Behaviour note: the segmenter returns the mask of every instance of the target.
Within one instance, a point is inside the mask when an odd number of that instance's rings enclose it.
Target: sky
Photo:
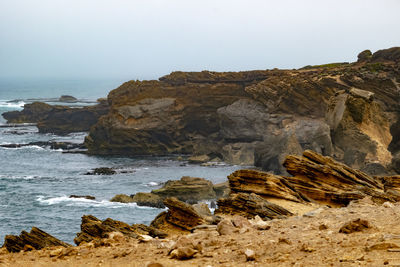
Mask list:
[[[359,52],[365,49],[376,50],[400,45],[400,0],[281,0],[277,1],[259,0],[204,0],[200,1],[174,0],[0,0],[0,78],[100,78],[155,79],[176,70],[187,71],[232,71],[280,68],[297,68],[307,65],[355,61]]]

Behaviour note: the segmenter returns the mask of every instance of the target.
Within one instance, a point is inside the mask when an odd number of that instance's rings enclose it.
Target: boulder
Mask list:
[[[185,176],[178,180],[170,180],[165,183],[162,188],[153,190],[150,192],[158,196],[163,199],[170,197],[175,197],[182,201],[197,202],[201,200],[215,199],[216,195],[213,188],[213,184],[209,181],[205,179],[193,177]]]
[[[371,224],[366,220],[365,220],[358,218],[358,219],[351,221],[350,221],[346,223],[340,228],[339,233],[349,234],[351,233],[363,231],[367,229],[372,228]]]
[[[138,234],[136,233],[134,228],[127,224],[126,223],[108,218],[102,221],[95,217],[91,215],[82,216],[81,230],[74,239],[75,244],[78,245],[84,242],[89,242],[93,240],[98,239],[107,238],[109,233],[116,232],[121,232],[124,236],[132,238],[138,238]]]
[[[70,247],[71,245],[60,240],[56,238],[36,227],[32,227],[31,232],[22,231],[19,236],[13,235],[6,235],[5,240],[3,246],[10,252],[18,252],[27,248],[41,249],[47,247],[59,246],[66,247]]]
[[[141,192],[134,194],[131,199],[132,199],[132,202],[136,202],[138,206],[148,206],[158,208],[165,208],[165,206],[163,202],[163,200],[159,195],[152,193],[144,193]]]
[[[109,200],[112,202],[129,203],[135,202],[132,197],[129,196],[125,194],[119,194],[115,195],[112,199]]]
[[[166,232],[189,232],[193,228],[198,225],[205,224],[206,221],[191,205],[178,200],[177,198],[172,197],[164,200],[165,206],[168,207],[168,211],[160,213],[151,223],[150,226],[157,228]]]

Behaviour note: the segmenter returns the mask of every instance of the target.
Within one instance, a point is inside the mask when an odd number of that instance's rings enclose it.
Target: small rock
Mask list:
[[[198,164],[205,163],[209,161],[210,161],[210,157],[207,155],[200,155],[198,156],[193,156],[189,158],[188,159],[189,163]]]
[[[235,228],[231,221],[227,219],[223,219],[217,226],[217,230],[220,235],[229,235],[235,232],[236,229]]]
[[[386,242],[380,242],[382,243],[378,243],[371,246],[366,249],[367,251],[376,250],[385,250],[399,248],[398,244]]]
[[[271,227],[268,222],[267,222],[263,220],[258,215],[256,216],[255,216],[254,220],[251,221],[252,226],[258,230],[269,230]]]
[[[111,175],[116,174],[116,171],[111,168],[105,167],[98,167],[100,168],[96,168],[91,172],[87,172],[86,175]]]
[[[240,228],[247,227],[251,227],[251,223],[245,218],[241,216],[237,215],[236,215],[232,218],[232,222],[235,227]]]
[[[94,196],[86,195],[70,195],[69,198],[82,198],[91,200],[95,200],[95,197]]]
[[[148,264],[147,263],[146,267],[163,267],[165,266],[160,263],[154,262],[152,262]]]
[[[253,261],[255,260],[255,256],[256,256],[254,251],[250,249],[246,249],[244,252],[247,261]]]
[[[386,208],[394,208],[394,204],[390,202],[384,202],[382,206]]]
[[[25,244],[23,250],[24,251],[31,251],[36,249],[32,246],[28,244]]]
[[[49,254],[51,258],[52,257],[61,256],[63,252],[63,248],[56,248],[58,249],[51,250]]]
[[[319,226],[319,230],[324,230],[328,229],[328,226],[326,224],[322,224],[320,225]]]
[[[139,235],[139,241],[142,242],[148,242],[153,240],[154,238],[148,235]]]
[[[175,249],[170,253],[170,257],[173,258],[180,260],[184,260],[188,259],[193,258],[193,257],[196,252],[195,250],[189,247],[180,247],[176,249]]]
[[[357,219],[346,223],[340,228],[339,233],[343,233],[348,234],[355,232],[363,231],[372,227],[368,221],[359,218]]]

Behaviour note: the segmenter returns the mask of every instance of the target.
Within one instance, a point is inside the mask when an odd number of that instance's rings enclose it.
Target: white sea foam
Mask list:
[[[145,185],[149,186],[156,186],[160,185],[156,182],[150,182]]]
[[[23,101],[12,101],[4,100],[0,100],[0,107],[13,108],[22,108],[26,103]]]
[[[107,200],[99,200],[101,201],[87,199],[83,198],[70,198],[66,195],[58,197],[46,198],[43,196],[38,196],[37,201],[45,205],[63,205],[77,207],[92,207],[115,208],[124,208],[128,207],[140,209],[155,209],[151,207],[147,207],[139,206],[135,203],[127,203],[111,202]]]
[[[27,150],[31,149],[36,150],[44,150],[46,149],[36,145],[28,145],[30,146],[25,146],[14,148],[0,147],[2,149],[19,150]]]

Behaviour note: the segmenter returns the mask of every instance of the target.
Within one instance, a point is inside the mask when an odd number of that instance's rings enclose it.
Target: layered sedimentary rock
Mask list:
[[[184,202],[178,200],[177,198],[172,197],[164,200],[165,207],[168,207],[168,211],[160,213],[151,223],[150,227],[151,226],[164,231],[169,232],[185,232],[189,231],[196,226],[199,225],[205,224],[207,220],[191,205]]]
[[[391,48],[371,54],[367,52],[360,54],[359,62],[348,64],[331,64],[309,67],[297,70],[275,70],[221,73],[205,71],[201,72],[175,72],[161,78],[157,81],[131,81],[110,92],[107,99],[111,106],[109,113],[100,119],[91,130],[86,142],[90,153],[96,154],[149,155],[162,155],[174,153],[185,153],[197,155],[207,155],[209,159],[218,158],[236,164],[256,165],[276,173],[286,173],[281,164],[288,154],[300,154],[306,149],[311,149],[325,155],[344,161],[352,166],[374,172],[374,164],[379,163],[385,172],[393,154],[400,148],[400,140],[395,133],[399,132],[399,97],[400,65],[398,55],[400,48]],[[327,118],[332,115],[332,110],[340,109],[340,91],[347,95],[341,123],[333,123]],[[375,94],[372,100],[356,94],[361,89]],[[360,148],[360,142],[364,139],[368,141],[366,147]],[[355,142],[351,141],[358,136],[363,137]]]
[[[368,91],[352,88],[349,93],[342,92],[331,98],[326,115],[326,119],[332,131],[332,137],[335,142],[335,146],[342,154],[342,161],[355,168],[361,168],[369,164],[378,163],[386,167],[391,163],[392,159],[391,153],[388,149],[393,137],[390,132],[390,123],[388,119],[377,102],[373,101],[374,93]]]
[[[103,221],[91,215],[83,215],[82,218],[81,228],[81,232],[79,232],[74,240],[75,244],[78,245],[83,242],[89,242],[95,239],[99,239],[107,237],[109,233],[114,232],[120,232],[124,235],[128,237],[134,238],[138,238],[138,235],[133,227],[123,222],[114,220],[109,218]]]
[[[109,110],[107,101],[103,101],[97,105],[77,108],[57,105],[51,105],[40,102],[35,102],[31,104],[25,104],[23,111],[14,111],[3,113],[2,116],[6,119],[8,123],[36,123],[40,133],[44,133],[67,134],[73,132],[80,132],[89,131],[90,127],[96,123],[101,116],[107,114]]]
[[[41,249],[46,247],[59,246],[67,247],[71,246],[71,245],[60,240],[56,238],[36,227],[33,227],[30,232],[22,231],[19,236],[13,235],[6,235],[5,240],[3,246],[10,252],[18,252],[24,250]]]
[[[159,189],[152,190],[150,193],[146,193],[140,192],[130,196],[120,194],[115,196],[111,201],[118,202],[135,202],[141,206],[149,206],[153,207],[164,208],[163,200],[169,197],[175,197],[183,202],[196,203],[202,200],[210,200],[216,198],[216,190],[219,194],[223,194],[224,186],[220,186],[215,189],[213,184],[209,181],[203,178],[185,176],[178,180],[169,180]]]

